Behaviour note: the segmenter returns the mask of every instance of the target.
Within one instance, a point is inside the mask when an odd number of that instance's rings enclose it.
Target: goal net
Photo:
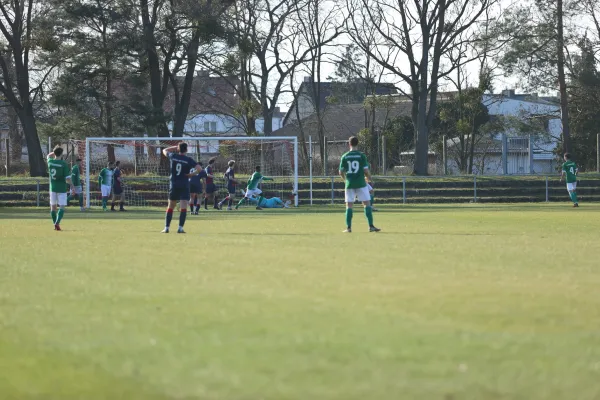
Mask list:
[[[229,160],[235,160],[235,172],[238,183],[236,197],[241,198],[241,190],[246,188],[246,183],[256,166],[261,166],[261,174],[275,180],[262,182],[260,188],[266,197],[279,197],[284,201],[291,200],[296,207],[298,203],[297,137],[207,137],[159,138],[142,137],[138,138],[89,138],[77,144],[77,153],[84,156],[83,169],[82,174],[85,178],[86,207],[100,206],[101,196],[98,178],[100,171],[107,166],[109,161],[119,161],[126,204],[135,207],[165,207],[169,185],[169,162],[162,154],[162,149],[175,145],[184,140],[188,145],[188,156],[201,162],[206,168],[209,159],[214,158],[213,170],[214,182],[218,188],[217,195],[222,200],[227,194],[226,182],[223,176]]]

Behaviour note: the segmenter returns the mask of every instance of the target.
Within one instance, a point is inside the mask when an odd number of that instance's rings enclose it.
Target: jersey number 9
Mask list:
[[[181,174],[182,170],[182,164],[178,163],[176,164],[176,168],[177,176],[179,176]]]

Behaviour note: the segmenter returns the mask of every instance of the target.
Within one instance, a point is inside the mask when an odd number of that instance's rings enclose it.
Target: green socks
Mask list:
[[[573,202],[573,203],[577,204],[578,202],[578,198],[576,192],[571,192],[570,195],[570,197]]]
[[[64,209],[60,208],[57,213],[57,215],[56,224],[60,224],[61,221],[63,217],[64,213]]]
[[[372,193],[370,196],[370,205],[373,206],[374,200],[374,196]]]
[[[238,202],[236,207],[239,207],[243,203],[245,198],[243,198]]]
[[[107,197],[103,197],[102,200],[102,207],[105,208],[107,207]]]
[[[51,211],[51,215],[53,223],[56,224],[57,214],[57,212],[55,211]]]
[[[351,208],[347,208],[346,211],[346,226],[349,228],[351,228],[352,222],[353,213],[353,209]]]
[[[372,208],[371,206],[367,206],[364,208],[364,212],[366,217],[368,221],[369,227],[373,226],[373,219]]]
[[[79,205],[81,209],[83,206],[83,196],[81,195],[79,195]]]

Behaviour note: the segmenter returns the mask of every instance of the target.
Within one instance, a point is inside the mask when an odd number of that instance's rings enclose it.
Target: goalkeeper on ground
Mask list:
[[[258,199],[254,197],[248,198],[249,202],[258,206],[262,208],[290,208],[291,201],[289,200],[284,203],[279,197],[273,197],[268,199],[262,196],[261,195],[261,199],[260,204]]]
[[[243,202],[245,198],[251,199],[255,196],[258,197],[258,203],[259,205],[263,199],[262,192],[257,186],[263,181],[273,181],[273,179],[271,178],[264,177],[260,172],[261,169],[260,166],[256,166],[255,171],[248,181],[247,186],[245,197],[241,199],[235,207],[236,211]],[[258,205],[256,209],[260,210],[262,208]]]

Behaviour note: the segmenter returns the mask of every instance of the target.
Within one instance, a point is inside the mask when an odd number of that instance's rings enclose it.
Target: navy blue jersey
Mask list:
[[[234,182],[235,176],[234,169],[230,167],[231,168],[228,168],[224,175],[225,181],[226,179],[227,185],[228,187],[232,187],[235,186]]]
[[[173,153],[168,153],[168,157],[170,160],[170,183],[172,187],[187,187],[189,184],[188,175],[190,170],[195,167],[199,163],[191,158],[181,154]]]
[[[203,169],[198,175],[192,176],[189,180],[190,184],[198,186],[201,185],[201,180],[202,178],[206,178],[207,176],[206,170]],[[196,168],[194,168],[190,170],[190,173],[193,173],[195,169]]]
[[[211,165],[208,165],[205,170],[206,170],[207,174],[213,175],[213,170]],[[213,182],[213,178],[207,177],[206,179],[207,185],[212,184]]]
[[[113,187],[115,188],[119,188],[121,187],[121,183],[120,178],[121,178],[121,174],[120,167],[119,169],[118,167],[114,169],[113,176]]]

